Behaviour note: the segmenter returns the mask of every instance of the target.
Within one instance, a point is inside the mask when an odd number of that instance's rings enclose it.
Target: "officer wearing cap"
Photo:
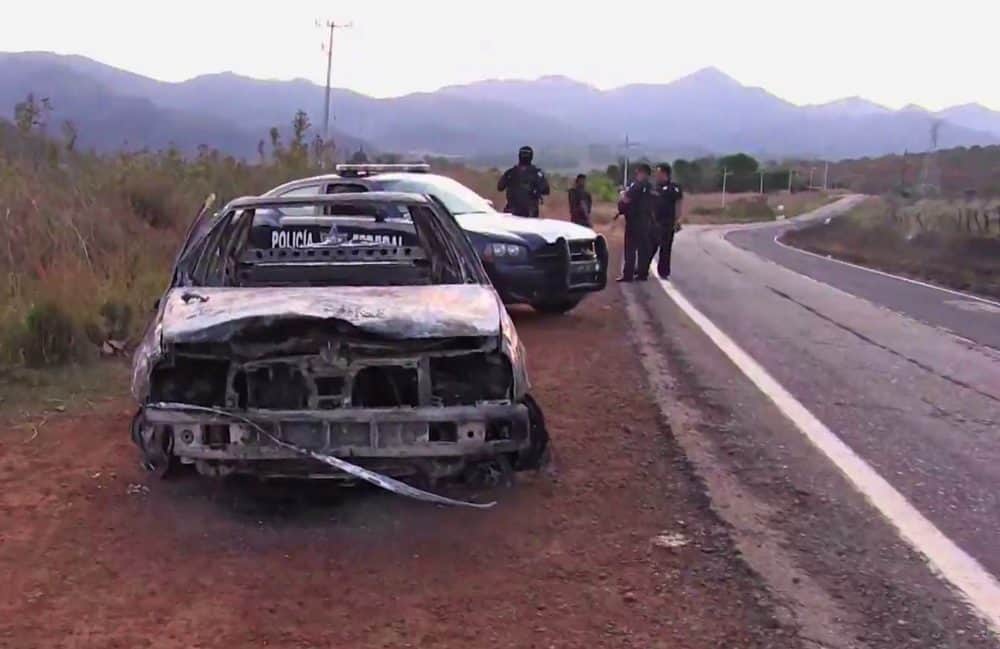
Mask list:
[[[522,146],[518,153],[518,164],[505,171],[498,182],[497,189],[506,193],[507,203],[504,211],[519,216],[538,218],[539,214],[539,205],[542,197],[550,194],[550,187],[547,179],[542,171],[533,164],[533,149],[529,146]]]
[[[635,180],[622,192],[618,207],[619,213],[625,216],[624,256],[622,274],[616,281],[629,283],[635,279],[647,281],[651,256],[648,251],[653,215],[652,193],[653,189],[649,179],[652,170],[648,164],[640,163],[635,168]]]
[[[683,192],[680,186],[671,180],[671,166],[666,163],[657,164],[655,181],[653,186],[654,224],[650,245],[648,250],[649,262],[659,252],[657,271],[658,276],[663,279],[668,279],[671,272],[671,249],[678,223],[679,209],[683,199]]]

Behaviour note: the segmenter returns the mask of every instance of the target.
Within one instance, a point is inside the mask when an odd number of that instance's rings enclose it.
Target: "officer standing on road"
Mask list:
[[[579,174],[576,178],[573,186],[568,191],[568,198],[571,220],[574,223],[590,228],[592,227],[590,215],[592,210],[592,199],[591,195],[586,188],[586,174]]]
[[[505,171],[498,182],[497,189],[506,193],[507,203],[504,211],[519,216],[538,218],[539,214],[539,205],[543,196],[549,195],[550,189],[548,181],[543,172],[533,164],[533,149],[529,146],[522,146],[518,153],[518,164]]]
[[[651,169],[648,164],[640,163],[635,167],[635,179],[622,194],[619,203],[619,214],[624,214],[626,222],[625,226],[624,257],[622,275],[615,281],[630,282],[636,279],[643,281],[648,279],[650,255],[648,251],[653,214],[652,196],[652,186],[649,180]]]
[[[648,252],[649,263],[659,250],[657,269],[658,276],[662,279],[668,279],[671,272],[671,249],[675,233],[678,228],[680,207],[683,199],[683,192],[680,186],[671,180],[671,166],[665,162],[657,165],[655,182],[653,190],[654,212],[654,226],[652,230],[652,237]]]

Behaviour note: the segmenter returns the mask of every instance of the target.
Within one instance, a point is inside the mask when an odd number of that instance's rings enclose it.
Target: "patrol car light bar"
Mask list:
[[[365,164],[338,164],[335,169],[339,174],[346,175],[369,175],[379,173],[399,172],[412,173],[428,173],[431,167],[425,163],[393,164]]]

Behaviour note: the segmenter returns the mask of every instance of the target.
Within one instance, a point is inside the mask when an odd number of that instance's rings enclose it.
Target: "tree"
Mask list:
[[[354,153],[352,155],[349,161],[352,164],[364,164],[369,162],[369,159],[362,146]]]
[[[609,164],[605,171],[605,175],[616,184],[620,182],[622,173],[621,167],[617,164]]]
[[[272,151],[272,155],[277,158],[281,150],[280,133],[278,127],[270,127],[269,134]]]
[[[292,149],[296,151],[300,151],[304,149],[305,135],[307,131],[311,128],[311,124],[307,114],[303,110],[299,109],[294,116],[292,123],[293,137],[291,145]]]
[[[725,169],[736,175],[751,175],[756,173],[759,167],[758,161],[749,155],[742,153],[738,153],[720,158],[717,163],[718,169]]]
[[[65,142],[66,151],[74,152],[78,137],[78,131],[76,126],[72,120],[65,120],[62,125],[62,130]]]
[[[18,102],[15,106],[15,123],[18,129],[25,134],[29,133],[36,125],[40,130],[44,130],[48,120],[48,116],[52,109],[51,103],[47,97],[37,102],[34,93],[29,93],[24,101]]]
[[[673,180],[684,187],[689,191],[699,191],[703,190],[703,177],[702,168],[697,161],[690,161],[683,159],[679,159],[674,162],[672,176]]]

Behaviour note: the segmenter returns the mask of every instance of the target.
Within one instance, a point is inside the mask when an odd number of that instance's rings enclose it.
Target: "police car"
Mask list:
[[[337,165],[337,173],[295,180],[272,189],[264,196],[285,197],[376,191],[404,192],[430,196],[452,213],[477,251],[495,288],[506,304],[524,303],[544,313],[564,313],[575,307],[587,294],[604,289],[607,281],[608,250],[605,238],[588,228],[560,220],[525,218],[498,212],[489,201],[453,179],[430,173],[427,165],[360,165]],[[338,219],[337,232],[331,232],[326,220],[313,208],[287,208],[257,215],[251,236],[259,247],[284,248],[310,247],[333,237],[342,241],[373,242],[404,246],[410,244],[413,230],[405,215],[394,213],[388,208],[376,218]]]

